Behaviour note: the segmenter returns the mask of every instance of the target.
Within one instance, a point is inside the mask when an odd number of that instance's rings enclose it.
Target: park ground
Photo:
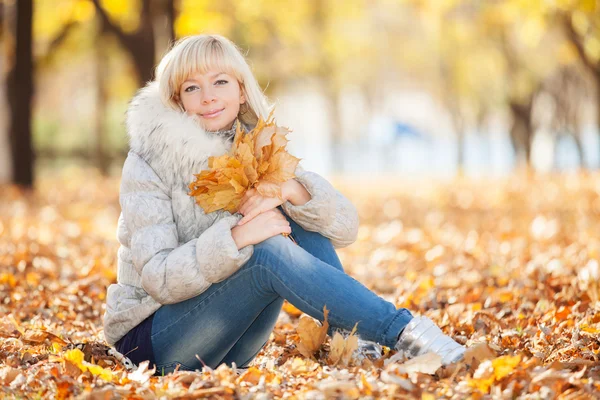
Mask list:
[[[398,307],[407,307],[416,315],[425,315],[437,322],[444,332],[469,347],[467,359],[451,368],[438,368],[427,358],[407,364],[386,347],[380,360],[331,361],[331,338],[327,338],[309,359],[298,350],[300,312],[286,303],[270,340],[245,373],[239,375],[227,366],[201,372],[182,371],[160,377],[151,375],[143,365],[129,371],[108,349],[103,337],[102,320],[107,285],[116,280],[116,223],[119,215],[118,178],[102,178],[92,171],[70,170],[58,175],[40,177],[33,193],[11,186],[0,187],[0,398],[183,398],[459,398],[544,398],[581,399],[600,396],[600,178],[596,172],[549,175],[516,174],[507,178],[458,178],[447,182],[393,177],[374,180],[333,179],[334,185],[356,205],[361,219],[357,242],[337,251],[347,272]]]

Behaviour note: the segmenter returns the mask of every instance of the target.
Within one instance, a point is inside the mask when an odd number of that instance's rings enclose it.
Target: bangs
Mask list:
[[[197,73],[205,74],[210,70],[214,70],[225,73],[236,78],[240,82],[244,82],[241,76],[238,72],[240,68],[234,55],[228,54],[221,44],[215,40],[207,40],[199,46],[190,46],[186,48],[180,53],[180,60],[175,60],[174,64],[179,66],[172,76],[173,79],[172,84],[176,91],[186,79]]]
[[[235,44],[223,36],[214,34],[190,36],[180,39],[174,45],[162,58],[156,69],[155,80],[159,82],[159,90],[161,99],[164,104],[176,111],[185,112],[179,98],[179,91],[184,81],[197,73],[204,74],[211,70],[227,74],[238,80],[249,107],[249,112],[239,115],[240,120],[245,124],[254,126],[260,117],[267,119],[272,107],[268,103],[267,99],[257,82],[243,54]]]

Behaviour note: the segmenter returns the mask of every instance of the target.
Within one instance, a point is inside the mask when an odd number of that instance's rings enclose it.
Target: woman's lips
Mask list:
[[[205,118],[213,118],[221,114],[224,109],[222,109],[217,111],[216,111],[212,113],[201,114],[202,117]]]

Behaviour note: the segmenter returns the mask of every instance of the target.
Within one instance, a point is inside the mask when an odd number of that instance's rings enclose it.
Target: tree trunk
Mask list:
[[[97,34],[95,54],[96,60],[95,64],[96,74],[96,99],[95,110],[94,133],[94,146],[92,159],[95,159],[96,166],[100,171],[103,176],[107,176],[109,168],[108,162],[104,145],[106,134],[106,123],[105,125],[107,103],[106,82],[105,76],[108,66],[106,61],[108,56],[102,43],[106,31],[103,23],[100,21],[101,26]]]
[[[589,71],[596,83],[596,115],[597,119],[596,124],[598,137],[600,138],[600,62],[591,59],[586,52],[585,49],[584,39],[578,34],[574,26],[572,15],[569,13],[565,13],[560,16],[562,21],[562,25],[565,30],[568,39],[575,48],[584,67]]]
[[[524,163],[528,169],[531,167],[531,146],[533,134],[531,119],[532,115],[531,114],[532,109],[530,100],[529,104],[525,105],[511,101],[509,105],[511,113],[513,119],[510,131],[511,142],[515,153],[517,164],[521,164],[524,160]]]
[[[21,0],[16,3],[16,22],[15,31],[16,42],[14,63],[7,75],[10,116],[10,125],[9,130],[12,164],[12,179],[13,183],[29,188],[33,186],[34,176],[33,168],[34,164],[34,155],[32,145],[31,122],[31,111],[33,91],[32,25],[33,5],[32,0]]]
[[[155,43],[155,36],[153,26],[153,19],[150,0],[142,0],[142,8],[140,14],[140,24],[138,30],[131,34],[123,32],[121,28],[112,23],[106,12],[102,7],[99,0],[92,0],[98,14],[107,30],[115,35],[123,47],[132,57],[134,66],[137,73],[138,82],[139,86],[144,86],[148,81],[152,80],[156,54]]]
[[[137,73],[138,80],[140,87],[145,85],[145,84],[153,79],[153,70],[155,62],[155,58],[154,37],[152,33],[149,33],[149,35],[144,37],[144,39],[139,43],[139,47],[135,46],[129,49],[132,56]]]
[[[6,89],[7,83],[4,78],[9,64],[7,57],[0,57],[0,184],[12,181],[11,164],[11,157],[8,132],[10,119],[8,111],[9,109]],[[1,54],[8,54],[8,47],[6,38],[10,33],[7,26],[9,20],[7,14],[13,10],[14,6],[8,6],[0,1],[0,38],[3,39],[0,48]]]
[[[153,17],[154,45],[155,47],[155,54],[161,55],[166,49],[170,49],[175,40],[175,21],[176,17],[175,0],[158,0],[151,3],[153,7],[152,13]]]
[[[167,48],[174,42],[176,37],[175,32],[175,27],[176,13],[175,4],[174,0],[166,0],[165,11],[166,22],[167,26],[166,29],[168,37],[169,42]]]
[[[599,140],[599,144],[600,142],[600,71],[598,71],[598,73],[593,77],[595,77],[596,85],[596,124],[597,136]],[[598,166],[599,168],[600,166],[600,160]],[[599,154],[600,156],[600,152],[599,150]]]

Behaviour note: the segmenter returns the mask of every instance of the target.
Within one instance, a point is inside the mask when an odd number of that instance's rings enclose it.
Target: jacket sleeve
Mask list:
[[[254,246],[250,245],[238,250],[231,234],[231,229],[242,217],[239,213],[218,220],[198,237],[180,245],[178,241],[178,234],[172,211],[172,205],[168,189],[150,166],[140,156],[130,152],[123,168],[120,199],[124,221],[130,236],[130,247],[133,265],[141,277],[142,288],[160,304],[177,303],[200,294],[212,284],[224,280],[240,268],[252,256]]]
[[[298,164],[295,173],[295,179],[303,185],[312,197],[306,204],[296,206],[288,201],[283,203],[282,207],[286,214],[307,231],[317,232],[330,239],[335,248],[340,248],[348,246],[356,240],[358,232],[359,222],[358,214],[354,205],[325,179],[317,173],[306,171]]]

